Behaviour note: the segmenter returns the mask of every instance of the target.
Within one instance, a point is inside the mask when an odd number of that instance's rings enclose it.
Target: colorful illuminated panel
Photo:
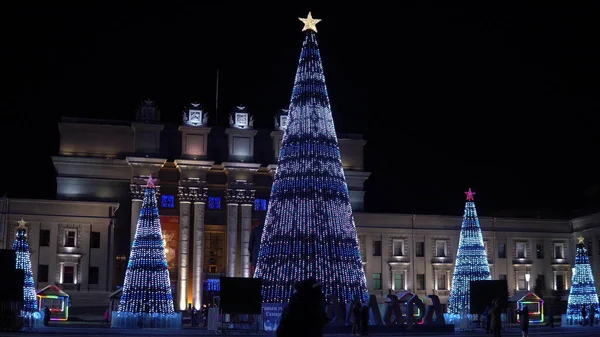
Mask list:
[[[69,296],[47,295],[41,295],[37,294],[38,302],[40,310],[47,306],[50,310],[51,316],[50,320],[55,321],[64,321],[68,320],[69,302]]]

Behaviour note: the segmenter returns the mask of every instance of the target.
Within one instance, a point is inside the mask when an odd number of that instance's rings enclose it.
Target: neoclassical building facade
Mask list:
[[[2,248],[11,246],[17,221],[27,220],[34,276],[39,289],[51,283],[73,292],[108,294],[121,285],[141,206],[146,177],[150,175],[158,179],[160,213],[176,308],[183,310],[189,302],[198,307],[218,291],[218,278],[222,276],[251,277],[253,270],[249,248],[252,229],[264,222],[272,181],[287,117],[285,109],[276,116],[273,130],[258,130],[253,127],[253,114],[242,105],[233,109],[227,128],[208,126],[208,117],[199,104],[185,106],[181,125],[166,125],[160,123],[160,112],[154,101],[141,101],[134,122],[123,121],[64,118],[59,124],[60,152],[52,158],[57,174],[57,200],[8,199],[1,204]],[[462,218],[432,215],[380,214],[364,212],[364,184],[371,173],[363,171],[363,136],[339,134],[339,141],[343,165],[350,193],[369,290],[382,299],[390,292],[410,291],[421,295],[437,294],[445,304],[448,298]],[[482,215],[480,220],[493,279],[507,279],[510,292],[534,290],[548,294],[569,289],[576,237],[583,234],[589,247],[596,276],[600,267],[600,238],[600,214],[569,220],[489,218]]]

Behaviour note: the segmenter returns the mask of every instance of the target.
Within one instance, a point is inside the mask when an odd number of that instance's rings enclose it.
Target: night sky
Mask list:
[[[169,5],[112,7],[85,3],[75,7],[49,6],[3,10],[2,134],[3,171],[0,191],[12,197],[55,198],[55,174],[50,157],[58,152],[57,120],[62,116],[133,120],[138,100],[149,97],[158,101],[164,123],[180,123],[182,107],[191,101],[201,101],[215,123],[215,70],[220,69],[219,123],[224,125],[233,104],[243,104],[256,113],[257,128],[270,128],[275,111],[288,105],[302,41],[302,23],[296,19],[311,10],[314,17],[324,20],[316,26],[336,125],[338,133],[362,133],[369,143],[365,149],[366,169],[374,173],[366,184],[368,212],[462,214],[466,189],[473,187],[480,216],[509,214],[504,211],[520,211],[519,215],[553,217],[581,209],[596,210],[600,197],[598,119],[600,108],[600,60],[598,8],[566,8],[486,7],[452,8],[416,7],[329,7],[319,4],[250,7],[230,3],[226,6]]]

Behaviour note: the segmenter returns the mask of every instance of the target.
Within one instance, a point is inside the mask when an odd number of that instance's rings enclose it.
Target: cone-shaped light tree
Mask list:
[[[138,314],[174,314],[174,306],[169,273],[166,259],[156,196],[155,180],[150,175],[146,188],[139,216],[135,235],[126,272],[122,295],[118,307],[118,312]]]
[[[13,249],[16,253],[16,269],[22,269],[24,272],[24,279],[23,294],[24,302],[22,311],[24,315],[30,314],[38,310],[35,287],[31,264],[29,244],[27,236],[27,232],[25,226],[27,222],[21,219],[18,223],[16,238],[13,244]]]
[[[363,299],[367,298],[366,280],[361,260],[356,232],[334,124],[318,45],[316,24],[321,20],[313,18],[310,12],[307,18],[299,18],[304,24],[304,39],[289,108],[289,121],[284,133],[258,256],[255,277],[262,279],[263,285],[262,294],[264,302],[287,302],[293,291],[295,282],[314,276],[322,285],[324,293],[335,295],[340,302],[349,302],[356,295]]]
[[[582,315],[582,309],[585,305],[588,314],[592,305],[596,310],[600,310],[598,296],[591,267],[587,249],[584,242],[584,237],[580,236],[576,248],[575,263],[567,309],[567,316],[569,323],[577,324],[581,321]]]
[[[460,236],[458,249],[449,300],[449,308],[448,313],[453,314],[462,315],[470,313],[470,281],[491,280],[491,275],[480,226],[474,200],[475,193],[470,188],[466,193],[466,201]]]

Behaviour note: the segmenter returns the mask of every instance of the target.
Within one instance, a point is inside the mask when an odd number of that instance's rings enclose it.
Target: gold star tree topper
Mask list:
[[[22,219],[17,222],[18,224],[18,228],[25,228],[25,225],[28,223],[23,219]]]
[[[323,20],[319,19],[314,19],[312,16],[311,12],[309,12],[307,18],[297,18],[304,23],[304,26],[302,30],[303,32],[307,30],[312,30],[316,33],[317,31],[316,24]]]
[[[578,238],[578,244],[583,244],[585,239],[583,238],[585,237],[581,236],[579,237]]]

